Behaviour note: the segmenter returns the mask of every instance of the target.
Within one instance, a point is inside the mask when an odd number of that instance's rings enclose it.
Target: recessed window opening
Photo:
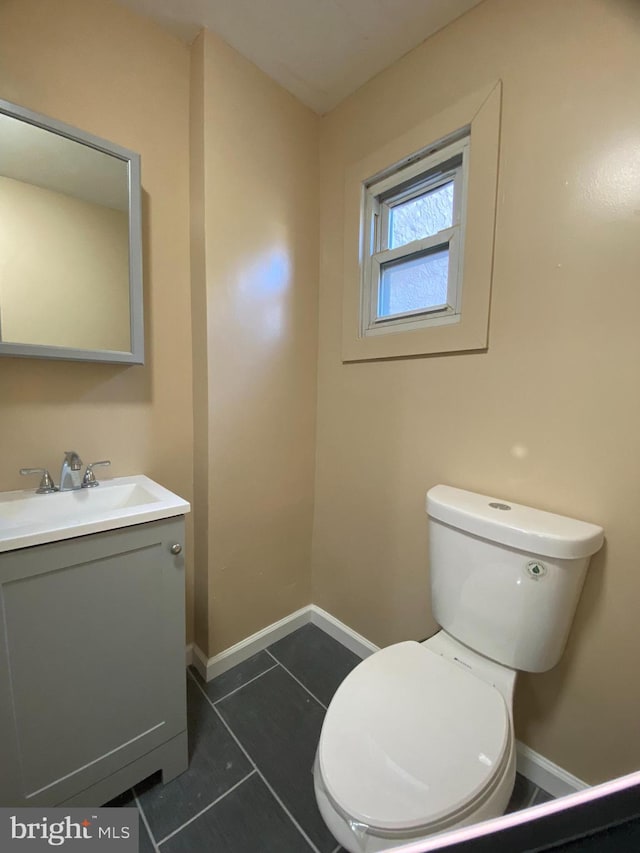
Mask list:
[[[465,214],[469,140],[467,136],[422,156],[414,156],[387,171],[382,177],[372,179],[364,184],[364,215],[366,240],[363,248],[361,333],[366,336],[406,330],[436,324],[458,322],[460,317],[462,269],[462,251]]]

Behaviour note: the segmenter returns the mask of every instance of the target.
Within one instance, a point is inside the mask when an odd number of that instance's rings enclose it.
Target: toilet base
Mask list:
[[[326,795],[317,764],[314,768],[314,785],[316,800],[323,819],[332,834],[342,847],[350,853],[378,853],[411,841],[415,841],[499,816],[503,814],[511,796],[515,781],[516,757],[513,740],[506,769],[503,777],[493,789],[489,796],[472,813],[466,814],[464,818],[443,827],[441,825],[436,829],[423,835],[412,835],[404,836],[400,834],[392,838],[379,836],[369,827],[363,827],[360,831],[357,825],[352,826],[334,807]]]

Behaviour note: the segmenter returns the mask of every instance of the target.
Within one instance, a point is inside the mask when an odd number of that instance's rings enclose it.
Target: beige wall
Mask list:
[[[205,138],[204,103],[204,38],[199,36],[191,46],[190,81],[190,222],[191,240],[193,395],[194,437],[194,504],[193,508],[194,538],[194,640],[198,648],[207,654],[209,647],[209,464],[210,452],[209,429],[209,359],[206,275],[205,224],[204,142]]]
[[[146,366],[138,368],[0,357],[0,489],[24,488],[27,483],[17,474],[20,466],[48,466],[57,479],[64,449],[75,448],[85,461],[111,458],[110,476],[144,472],[190,500],[192,496],[192,417],[189,246],[188,119],[189,49],[154,25],[105,0],[4,0],[0,8],[0,97],[48,115],[141,153],[142,159]],[[191,599],[191,573],[189,569],[189,595]]]
[[[127,351],[131,350],[129,299],[129,241],[127,213],[0,175],[0,341],[79,348]]]
[[[438,481],[483,491],[604,524],[607,546],[593,561],[565,658],[551,674],[522,677],[517,694],[516,735],[535,749],[590,782],[640,766],[636,735],[640,694],[635,675],[636,519],[640,501],[640,409],[635,391],[640,373],[638,195],[640,27],[636,5],[627,0],[488,0],[398,62],[321,121],[213,35],[202,36],[189,50],[150,23],[102,0],[35,0],[5,0],[0,11],[0,95],[142,153],[147,364],[144,368],[0,358],[0,490],[25,486],[16,470],[22,465],[47,465],[57,475],[62,450],[74,447],[88,460],[110,456],[114,475],[143,471],[197,504],[195,641],[210,656],[312,600],[380,644],[435,631],[427,590],[425,490]],[[453,101],[503,79],[503,121],[490,339],[488,352],[342,365],[340,361],[343,251],[343,185],[346,168]],[[321,280],[316,477],[312,593],[309,568],[314,488],[318,256]],[[318,135],[320,139],[320,229],[318,221]]]
[[[517,693],[516,735],[528,745],[590,783],[640,767],[640,687],[636,674],[638,571],[637,515],[640,508],[640,355],[638,271],[640,267],[640,109],[640,7],[626,0],[487,0],[390,67],[321,121],[321,277],[316,498],[313,550],[313,601],[381,645],[434,632],[427,585],[425,491],[438,481],[503,497],[603,524],[607,538],[605,549],[593,560],[568,647],[561,664],[549,674],[521,677]],[[486,352],[353,364],[340,362],[343,252],[343,185],[348,166],[468,93],[502,78],[504,86],[497,224],[489,345]]]
[[[208,624],[198,608],[197,636],[209,644],[203,650],[212,655],[310,602],[310,558],[313,493],[316,381],[318,245],[317,156],[319,118],[218,38],[206,33],[193,46],[192,85],[192,161],[194,259],[194,352],[196,448],[196,490],[199,502],[207,502],[207,528],[198,530],[198,572],[207,566],[208,602]]]
[[[317,327],[318,196],[318,118],[220,40],[210,35],[200,37],[190,51],[151,23],[105,0],[63,0],[53,9],[45,0],[9,1],[2,7],[0,96],[141,152],[144,218],[147,366],[142,369],[0,358],[0,436],[7,451],[0,459],[0,489],[24,487],[16,470],[22,465],[46,465],[57,478],[62,450],[74,446],[86,460],[111,457],[113,475],[143,471],[194,502],[195,536],[190,550],[198,570],[189,572],[188,634],[207,655],[215,653],[310,601],[310,556],[313,495]],[[193,272],[193,304],[190,297],[190,264]]]

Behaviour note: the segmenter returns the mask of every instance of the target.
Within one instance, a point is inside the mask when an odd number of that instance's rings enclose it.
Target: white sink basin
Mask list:
[[[16,491],[0,493],[0,552],[50,542],[184,514],[190,511],[189,503],[143,475],[102,480],[98,487],[44,495],[37,494],[33,491]]]

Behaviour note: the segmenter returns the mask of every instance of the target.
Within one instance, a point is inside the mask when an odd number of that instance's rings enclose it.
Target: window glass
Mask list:
[[[449,249],[434,252],[392,262],[382,265],[381,269],[377,317],[381,318],[409,312],[432,310],[447,303],[447,296]]]
[[[415,240],[426,238],[452,226],[453,214],[454,182],[449,182],[408,201],[389,208],[389,239],[388,248],[397,248]]]

